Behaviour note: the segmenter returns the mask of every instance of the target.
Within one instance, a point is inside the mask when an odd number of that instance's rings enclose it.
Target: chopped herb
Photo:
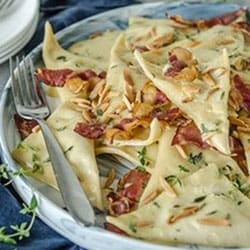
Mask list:
[[[225,218],[226,220],[230,220],[231,216],[229,213],[228,213]]]
[[[145,172],[146,170],[144,166],[137,166],[136,168],[138,171]]]
[[[158,202],[154,201],[153,204],[154,205],[158,208],[160,208],[160,206]]]
[[[66,129],[67,127],[68,126],[64,126],[62,127],[56,128],[56,131],[62,131]]]
[[[102,116],[103,114],[103,110],[101,109],[96,109],[96,115],[98,116]]]
[[[181,187],[182,185],[181,181],[177,176],[173,175],[170,175],[166,177],[165,176],[165,180],[170,184],[174,185],[178,183]]]
[[[10,233],[10,234],[6,232],[6,227],[4,227],[4,226],[0,228],[0,242],[2,242],[8,244],[12,244],[12,245],[17,243],[17,240],[21,240],[30,236],[30,231],[35,221],[36,213],[36,209],[38,204],[35,196],[33,195],[29,205],[23,204],[23,207],[20,213],[25,214],[31,214],[31,219],[29,223],[25,222],[23,222],[19,225],[11,225],[10,227],[13,231],[13,233]]]
[[[180,206],[179,204],[176,204],[172,207],[177,208],[181,207]]]
[[[190,163],[195,165],[199,163],[203,160],[203,155],[201,151],[200,153],[196,154],[196,155],[191,153],[189,154],[189,158],[188,160]]]
[[[1,164],[0,167],[0,179],[3,179],[8,180],[9,178],[7,167],[7,165],[5,164]]]
[[[217,210],[214,210],[210,212],[205,215],[212,215],[217,213]]]
[[[209,129],[205,126],[206,125],[202,123],[201,126],[201,131],[202,129],[201,133],[203,134],[211,132],[215,132],[219,130],[217,129]]]
[[[118,65],[114,64],[116,65],[113,65],[109,68],[112,69],[118,67]]]
[[[60,60],[64,62],[67,61],[66,57],[64,56],[59,56],[55,59],[58,60]]]
[[[64,155],[65,154],[72,150],[74,146],[73,145],[71,146],[67,149],[64,151]]]
[[[186,172],[190,172],[189,169],[182,165],[179,165],[178,167],[180,171]]]
[[[220,98],[222,101],[225,95],[225,91],[223,91],[220,96]]]
[[[129,230],[130,230],[134,233],[138,232],[137,231],[135,224],[130,223],[129,226]]]
[[[247,139],[248,143],[250,143],[250,138]]]
[[[195,202],[197,202],[195,203],[201,202],[206,199],[206,196],[201,196],[196,198],[192,201]]]
[[[142,147],[141,151],[136,152],[138,153],[138,158],[140,162],[142,165],[142,166],[146,166],[149,165],[149,160],[147,160],[146,153],[146,147],[144,147],[146,146]]]
[[[239,206],[244,202],[242,201],[238,201],[237,204]]]

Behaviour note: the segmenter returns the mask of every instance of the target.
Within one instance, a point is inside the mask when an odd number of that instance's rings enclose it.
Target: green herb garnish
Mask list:
[[[220,100],[224,100],[223,99],[225,95],[225,91],[223,91],[220,96]]]
[[[168,175],[170,176],[165,177],[165,179],[169,184],[174,185],[178,183],[181,187],[182,186],[182,182],[181,181],[177,176],[173,175]]]
[[[185,172],[190,172],[190,170],[184,166],[182,165],[178,165],[179,170]]]
[[[196,198],[192,201],[196,203],[201,202],[206,199],[206,196],[201,196]]]
[[[137,231],[136,226],[137,225],[130,223],[128,227],[130,228],[128,229],[134,233],[138,232]]]
[[[60,60],[64,62],[67,61],[66,57],[64,56],[59,56],[55,59],[58,60]]]
[[[192,164],[197,165],[195,164],[201,163],[202,159],[203,161],[203,155],[201,151],[200,153],[196,154],[197,155],[190,153],[188,161]]]
[[[25,222],[20,223],[22,224],[16,225],[11,225],[10,228],[11,228],[13,232],[11,233],[7,233],[6,231],[6,227],[0,227],[0,242],[2,242],[8,244],[16,244],[17,242],[17,240],[21,240],[30,236],[30,231],[35,221],[36,213],[36,209],[38,204],[35,196],[33,195],[29,205],[23,204],[23,207],[21,211],[19,212],[22,214],[29,214],[31,215],[31,219],[29,223]]]
[[[155,206],[158,208],[160,208],[160,206],[158,202],[154,201],[153,204]]]
[[[96,109],[96,115],[100,117],[101,116],[103,115],[103,110],[101,109]]]

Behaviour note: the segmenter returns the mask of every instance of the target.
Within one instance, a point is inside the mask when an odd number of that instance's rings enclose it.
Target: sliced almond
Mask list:
[[[166,193],[169,197],[173,198],[177,197],[177,195],[175,191],[171,185],[161,176],[160,178],[160,182],[161,186]]]
[[[237,129],[238,131],[243,132],[249,134],[250,134],[250,127],[242,127],[238,126]]]
[[[246,127],[246,123],[242,120],[238,118],[237,118],[234,116],[229,116],[229,120],[231,124],[239,126]]]
[[[192,215],[196,213],[197,213],[197,211],[201,208],[197,206],[191,206],[189,207],[183,208],[183,210],[182,210],[178,213],[169,217],[167,220],[168,225],[169,224],[172,224],[181,219],[185,217],[191,216]]]
[[[99,95],[97,94],[101,92],[104,87],[105,83],[105,80],[103,79],[99,81],[92,90],[89,96],[89,97],[92,101],[94,99]]]
[[[134,83],[132,78],[129,73],[129,69],[127,68],[125,68],[123,72],[123,76],[125,81],[124,82],[124,92],[130,102],[134,101],[135,97],[134,91],[133,89]]]
[[[230,222],[229,221],[229,220],[221,218],[215,218],[206,217],[196,220],[199,221],[197,222],[203,225],[214,226],[231,226]]]
[[[87,110],[82,110],[82,115],[84,120],[89,123],[92,121],[90,114]]]
[[[36,133],[40,131],[40,127],[41,126],[37,125],[36,126],[32,128],[32,133]]]
[[[133,110],[132,109],[132,106],[129,100],[126,95],[123,95],[122,98],[123,101],[129,111]]]
[[[138,222],[134,225],[138,228],[149,227],[151,227],[155,224],[151,221],[141,221],[139,222]]]
[[[216,84],[214,80],[210,74],[211,73],[207,72],[203,74],[202,73],[202,78],[204,82],[208,84],[209,86],[214,87]]]
[[[149,203],[153,200],[158,196],[159,192],[160,191],[156,190],[152,192],[142,201],[144,203],[142,204],[146,204],[145,205]]]
[[[207,100],[215,93],[219,90],[220,90],[220,87],[219,86],[215,86],[210,90],[209,90],[206,100]]]
[[[146,46],[150,49],[155,48],[160,48],[171,43],[172,42],[174,37],[173,34],[174,33],[168,33],[155,39],[148,45]]]
[[[115,179],[116,175],[115,169],[111,168],[108,173],[107,178],[104,184],[104,188],[107,188],[111,186]]]
[[[188,159],[188,156],[182,146],[177,144],[176,146],[175,144],[176,149],[180,155],[183,159]]]

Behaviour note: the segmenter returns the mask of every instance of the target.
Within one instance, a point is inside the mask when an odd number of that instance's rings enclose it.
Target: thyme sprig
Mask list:
[[[18,225],[11,225],[10,228],[13,231],[10,233],[7,232],[7,228],[4,226],[0,227],[0,242],[2,242],[8,244],[16,244],[17,240],[21,240],[30,236],[30,232],[33,225],[35,221],[36,214],[36,210],[38,203],[36,198],[34,194],[29,205],[23,204],[23,208],[20,211],[20,213],[25,215],[29,214],[31,215],[31,219],[28,224],[28,222],[23,222]],[[10,231],[9,228],[8,231]]]

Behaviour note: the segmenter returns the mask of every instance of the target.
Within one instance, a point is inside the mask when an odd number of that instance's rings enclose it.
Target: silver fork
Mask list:
[[[34,67],[31,58],[25,59],[24,57],[21,65],[20,62],[19,57],[16,57],[16,74],[14,73],[13,66],[13,60],[11,57],[9,62],[13,97],[17,113],[22,117],[28,119],[33,119],[37,121],[39,125],[43,135],[54,171],[59,188],[66,207],[71,215],[78,223],[80,222],[87,226],[94,225],[95,221],[95,216],[94,211],[76,176],[68,162],[61,148],[44,119],[50,114],[50,111],[47,104],[45,95],[41,87],[39,90],[39,95],[37,90],[38,86],[34,76]]]

